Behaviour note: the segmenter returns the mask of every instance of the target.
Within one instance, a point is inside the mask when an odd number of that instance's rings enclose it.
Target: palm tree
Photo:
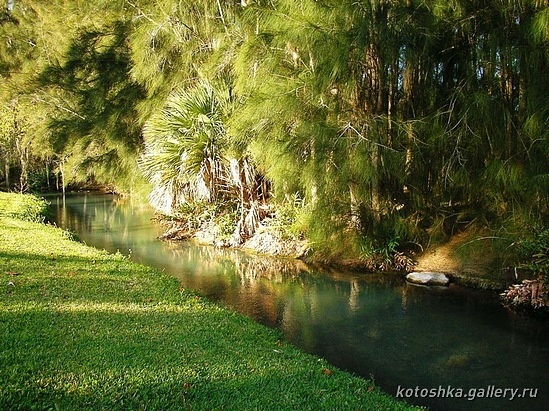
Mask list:
[[[151,204],[169,215],[184,202],[195,202],[199,201],[214,202],[220,199],[227,190],[229,174],[225,154],[227,143],[227,138],[224,122],[230,108],[230,98],[228,89],[221,87],[215,88],[207,82],[203,81],[191,89],[175,92],[169,97],[165,108],[155,115],[145,124],[143,132],[145,147],[139,163],[143,173],[153,185],[153,190],[150,196]]]
[[[139,162],[142,172],[153,186],[149,199],[154,207],[166,214],[174,214],[184,204],[200,203],[227,204],[240,211],[240,218],[236,225],[233,241],[237,243],[252,235],[257,227],[261,218],[259,207],[264,201],[266,193],[262,189],[263,179],[257,172],[252,162],[244,155],[236,157],[230,155],[231,147],[226,127],[226,122],[232,110],[233,102],[228,88],[222,85],[215,86],[204,80],[191,89],[175,92],[169,97],[165,108],[152,117],[145,125],[143,133],[145,142],[145,148]]]

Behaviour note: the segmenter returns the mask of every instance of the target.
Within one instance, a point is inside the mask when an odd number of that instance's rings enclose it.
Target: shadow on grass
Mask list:
[[[328,374],[322,373],[328,366],[325,362],[303,354],[292,346],[278,343],[276,332],[253,324],[247,319],[214,307],[184,310],[174,307],[159,305],[123,312],[107,312],[83,306],[73,310],[68,302],[52,306],[40,306],[18,312],[16,306],[9,312],[0,313],[1,334],[0,349],[0,409],[9,409],[181,409],[332,409],[335,404],[366,402],[381,399],[369,392],[370,383],[339,371]],[[393,400],[386,398],[387,404],[394,405]]]
[[[0,253],[0,276],[3,280],[4,290],[0,289],[0,298],[8,292],[11,301],[19,299],[27,300],[32,299],[38,302],[45,302],[59,299],[104,302],[147,302],[180,299],[177,280],[148,267],[134,264],[120,257],[87,258],[83,257],[50,257],[20,253]],[[5,289],[8,282],[14,284],[11,288]]]
[[[90,252],[91,257],[2,251],[0,255],[0,275],[3,285],[0,289],[0,409],[19,410],[35,409],[152,410],[186,409],[201,410],[224,409],[234,410],[257,409],[405,409],[392,398],[372,393],[370,383],[338,370],[327,372],[328,364],[279,341],[279,333],[254,323],[251,319],[221,308],[191,292],[178,290],[177,280],[145,266],[134,264],[120,257]]]

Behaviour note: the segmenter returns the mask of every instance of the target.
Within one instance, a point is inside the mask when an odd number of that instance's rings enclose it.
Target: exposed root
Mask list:
[[[386,257],[379,255],[375,255],[364,261],[363,262],[364,267],[370,271],[390,271],[409,272],[413,270],[416,265],[415,261],[409,256],[401,252],[393,252],[390,257]]]
[[[533,310],[539,312],[549,312],[549,289],[541,279],[535,280],[523,280],[521,284],[515,284],[510,287],[503,293],[501,295],[504,305],[510,308],[528,310]]]

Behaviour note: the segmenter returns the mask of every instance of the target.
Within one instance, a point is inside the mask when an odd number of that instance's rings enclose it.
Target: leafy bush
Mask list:
[[[303,237],[306,226],[301,219],[306,218],[305,200],[296,193],[291,196],[291,198],[287,201],[274,204],[274,216],[268,219],[269,226],[277,229],[281,234],[283,239],[302,239]]]
[[[232,236],[235,231],[237,227],[238,217],[236,210],[230,210],[223,213],[216,218],[215,222],[218,229],[220,235],[222,239],[228,239]]]
[[[8,217],[33,222],[43,222],[47,216],[48,210],[48,203],[43,198],[39,198],[32,195],[11,193],[0,193],[0,216]]]
[[[413,260],[402,252],[398,250],[400,245],[400,237],[394,237],[386,240],[386,242],[373,241],[365,237],[358,238],[358,246],[360,250],[360,255],[364,265],[369,269],[375,271],[409,271],[413,268],[414,264]]]
[[[535,228],[531,238],[522,240],[517,243],[522,267],[529,269],[543,276],[546,282],[549,281],[549,228],[543,227],[541,228]]]

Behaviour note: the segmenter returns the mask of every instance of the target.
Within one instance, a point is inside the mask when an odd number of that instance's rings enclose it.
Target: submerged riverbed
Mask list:
[[[407,285],[399,275],[346,272],[309,267],[298,261],[249,255],[235,250],[219,249],[187,243],[161,242],[155,238],[163,231],[151,222],[154,213],[147,207],[109,194],[68,194],[65,200],[57,196],[49,198],[55,224],[71,231],[89,245],[128,255],[135,261],[160,268],[177,277],[184,287],[197,290],[206,296],[252,317],[259,322],[279,329],[285,339],[307,351],[323,357],[335,365],[365,377],[372,377],[388,394],[404,396],[411,403],[427,405],[437,410],[455,410],[470,409],[543,410],[549,399],[546,371],[549,366],[549,322],[543,319],[519,316],[501,307],[496,294],[453,286],[433,289]],[[505,388],[519,391],[496,391]]]

